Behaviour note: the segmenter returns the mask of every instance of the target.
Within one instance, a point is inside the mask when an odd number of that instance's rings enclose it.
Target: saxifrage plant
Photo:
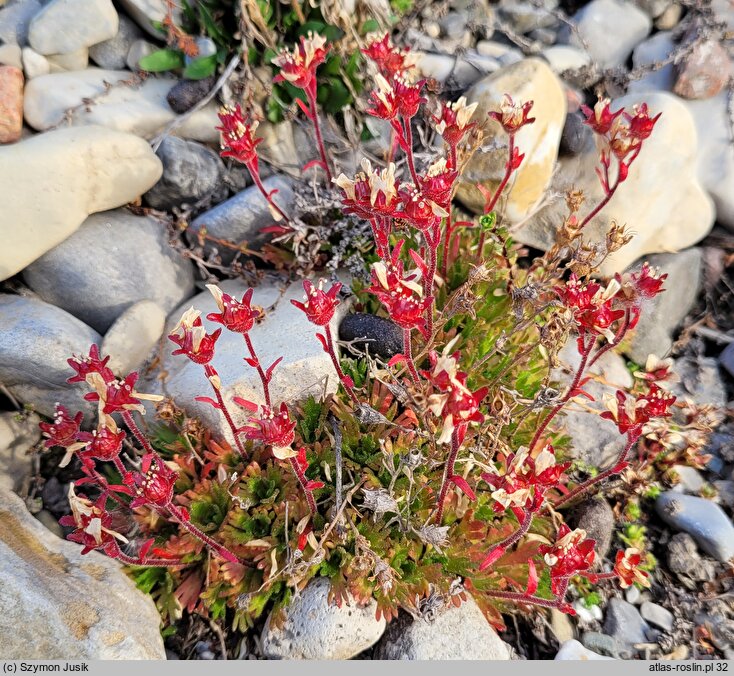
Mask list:
[[[82,418],[59,407],[53,422],[41,424],[48,445],[66,448],[65,463],[75,454],[85,475],[70,488],[72,539],[129,564],[140,587],[154,594],[164,615],[174,621],[184,609],[228,618],[234,628],[245,629],[270,606],[280,607],[314,576],[328,576],[337,603],[351,594],[361,603],[376,599],[379,613],[392,618],[400,608],[419,615],[443,603],[459,603],[468,590],[497,627],[508,604],[554,608],[573,614],[566,596],[574,578],[597,582],[614,578],[623,586],[647,583],[640,551],[631,547],[618,553],[609,571],[601,570],[592,539],[565,524],[561,512],[627,468],[637,442],[652,430],[657,436],[676,399],[664,388],[671,363],[653,360],[631,392],[609,393],[606,412],[589,412],[614,422],[625,442],[614,463],[584,479],[568,459],[568,442],[557,429],[565,407],[590,395],[584,390],[590,368],[634,328],[649,301],[662,291],[664,279],[648,267],[601,285],[590,276],[603,259],[629,241],[624,229],[614,225],[602,244],[585,241],[584,227],[620,187],[657,121],[645,107],[612,112],[608,101],[584,112],[600,144],[599,176],[606,196],[582,215],[583,195],[568,195],[569,213],[551,250],[522,268],[498,208],[525,156],[516,145],[516,132],[532,122],[532,102],[516,103],[509,97],[485,120],[474,119],[476,104],[443,102],[427,119],[443,137],[446,153],[424,168],[416,159],[411,127],[428,102],[424,81],[415,79],[408,51],[395,48],[387,36],[372,39],[363,51],[375,68],[370,114],[389,122],[394,133],[393,160],[402,152],[407,173],[404,182],[394,161],[377,168],[364,159],[360,174],[333,178],[346,214],[368,221],[374,237],[370,285],[353,289],[359,302],[370,308],[376,299],[403,333],[403,350],[386,363],[367,351],[358,358],[341,357],[330,324],[342,299],[341,284],[304,281],[304,301],[292,301],[316,328],[315,336],[331,358],[341,389],[321,402],[313,398],[296,404],[273,401],[270,387],[279,363],[261,364],[250,334],[263,313],[251,288],[239,300],[210,285],[219,310],[206,318],[221,327],[208,333],[198,310],[189,309],[169,336],[179,355],[199,364],[213,396],[197,398],[218,410],[229,432],[231,444],[169,402],[158,402],[159,424],[144,431],[135,419],[144,399],[161,399],[135,391],[137,373],[118,378],[93,345],[87,357],[69,359],[75,382],[86,382],[99,411],[95,431],[82,431]],[[490,123],[507,139],[506,174],[494,191],[484,189],[486,212],[477,223],[456,220],[453,197],[459,177]],[[329,153],[319,132],[314,75],[329,49],[320,36],[308,35],[294,50],[277,57],[281,78],[306,91],[303,112],[313,124],[321,158],[315,163],[330,179]],[[262,385],[261,401],[224,400],[222,378],[211,364],[222,329],[242,335],[244,361]],[[296,225],[260,183],[253,120],[237,106],[220,112],[223,153],[245,164],[285,230]],[[570,381],[559,389],[552,380],[558,352],[572,332],[580,360]]]

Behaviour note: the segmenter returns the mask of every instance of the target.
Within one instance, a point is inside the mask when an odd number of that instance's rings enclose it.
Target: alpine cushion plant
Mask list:
[[[185,312],[169,337],[177,354],[199,364],[213,396],[197,398],[220,412],[229,442],[191,418],[170,401],[156,404],[160,422],[146,434],[134,416],[146,412],[141,400],[155,398],[136,391],[137,374],[116,378],[94,346],[87,357],[70,359],[74,382],[86,382],[99,409],[96,431],[82,431],[82,418],[59,407],[54,421],[41,425],[48,445],[65,449],[64,463],[77,456],[83,476],[72,490],[72,539],[130,564],[140,585],[156,594],[159,605],[172,621],[184,609],[228,618],[236,629],[248,626],[271,605],[279,607],[314,576],[329,577],[334,598],[376,599],[379,613],[393,618],[400,607],[419,614],[422,598],[460,599],[469,590],[495,626],[511,604],[573,611],[567,597],[579,580],[647,584],[638,550],[619,552],[611,572],[601,572],[593,540],[556,519],[558,513],[627,468],[637,442],[653,434],[657,440],[676,399],[664,389],[670,367],[654,357],[631,392],[609,393],[605,411],[589,411],[614,423],[625,442],[616,462],[587,479],[575,471],[559,427],[565,407],[585,396],[589,368],[633,330],[650,299],[663,291],[664,278],[647,267],[604,284],[590,278],[595,266],[628,238],[614,225],[603,244],[585,242],[584,227],[601,206],[579,215],[584,199],[574,192],[568,196],[569,214],[552,249],[526,267],[516,265],[517,251],[496,208],[524,157],[513,135],[532,120],[532,103],[506,100],[487,117],[499,123],[510,137],[504,180],[487,198],[480,229],[452,220],[452,199],[462,168],[487,121],[473,118],[477,106],[462,100],[434,105],[437,114],[424,114],[431,102],[423,81],[415,79],[410,55],[383,36],[371,38],[363,53],[374,62],[376,88],[370,97],[371,114],[390,121],[397,142],[384,168],[365,159],[355,177],[340,175],[322,189],[341,199],[344,213],[369,223],[374,238],[370,283],[354,291],[361,304],[381,308],[403,332],[403,351],[385,363],[375,358],[341,359],[331,327],[343,285],[304,280],[304,300],[292,302],[316,328],[314,335],[330,358],[341,389],[321,401],[273,402],[270,385],[280,363],[260,364],[251,335],[265,311],[256,305],[257,289],[247,289],[240,301],[210,284],[219,312],[208,314],[211,330],[194,307]],[[607,198],[618,189],[657,121],[646,108],[612,112],[607,102],[586,115],[600,142],[600,178]],[[307,92],[308,104],[302,107],[315,126],[325,173],[329,174],[327,150],[319,133],[312,78],[327,49],[320,36],[308,35],[296,51],[278,57],[282,77]],[[262,389],[261,401],[222,397],[223,378],[211,364],[223,331],[243,336],[243,365]],[[221,113],[224,154],[236,156],[258,180],[257,144],[240,108]],[[411,125],[421,114],[444,138],[445,154],[422,165],[416,155]],[[557,352],[572,332],[580,360],[566,386],[552,386]]]

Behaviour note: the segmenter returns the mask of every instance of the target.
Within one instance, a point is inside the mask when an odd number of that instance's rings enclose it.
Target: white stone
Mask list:
[[[490,625],[481,610],[473,599],[470,597],[458,607],[450,605],[440,609],[434,617],[413,620],[410,616],[406,616],[391,623],[382,639],[375,650],[375,659],[387,660],[510,660],[510,653],[507,646]]]
[[[646,67],[654,63],[664,61],[676,47],[670,31],[661,31],[639,44],[634,50],[632,58],[634,68]],[[655,71],[646,73],[640,78],[630,82],[628,90],[631,93],[651,92],[660,90],[665,91],[671,91],[675,81],[675,70],[674,65],[670,63]]]
[[[531,115],[536,121],[523,127],[516,135],[516,145],[525,157],[518,171],[514,174],[504,207],[504,212],[509,222],[514,223],[526,217],[542,198],[552,176],[566,115],[566,97],[561,83],[546,63],[540,59],[530,58],[502,69],[478,82],[466,94],[468,102],[479,102],[472,119],[480,124],[486,123],[487,135],[484,141],[485,152],[476,152],[461,177],[457,194],[459,200],[475,212],[482,212],[485,199],[475,185],[480,182],[490,190],[495,190],[504,174],[507,157],[507,135],[495,121],[487,119],[487,112],[499,109],[505,94],[510,94],[516,102],[534,101]]]
[[[292,283],[283,294],[282,281],[278,280],[264,280],[254,291],[253,304],[266,308],[265,318],[253,327],[250,336],[262,366],[266,368],[281,356],[283,360],[275,369],[270,387],[273,404],[278,406],[282,402],[293,403],[312,394],[318,398],[337,389],[338,380],[329,356],[315,337],[317,328],[307,321],[305,314],[290,303],[290,299],[303,300],[304,291],[301,283]],[[231,435],[222,415],[208,404],[195,401],[194,397],[211,395],[202,367],[182,355],[172,356],[175,344],[164,345],[159,370],[164,377],[161,381],[153,374],[147,388],[155,388],[213,429],[217,429],[229,439]],[[222,382],[222,395],[237,425],[242,425],[249,418],[249,413],[232,402],[234,396],[258,403],[263,403],[262,387],[256,371],[245,364],[243,358],[249,355],[241,336],[224,330],[217,343],[212,364],[219,374]],[[170,314],[165,331],[166,336],[175,327],[184,311],[193,306],[200,311],[204,325],[209,333],[222,326],[206,319],[208,313],[219,311],[210,292],[206,291],[191,299]],[[240,300],[248,286],[233,280],[219,285],[225,292]],[[337,335],[341,312],[337,312],[331,326],[332,334]],[[346,309],[346,302],[338,310]]]
[[[132,306],[119,317],[105,335],[102,342],[101,353],[110,356],[109,367],[117,374],[126,375],[130,372],[140,369],[160,339],[165,325],[166,313],[156,302],[144,300],[139,302]]]
[[[576,70],[588,66],[591,62],[591,58],[588,53],[581,49],[568,45],[554,45],[545,49],[541,52],[542,56],[547,60],[553,72],[560,75],[567,70]]]
[[[651,115],[662,114],[651,136],[647,139],[639,156],[631,166],[628,177],[605,207],[586,227],[586,238],[596,242],[602,241],[612,221],[626,225],[634,236],[631,242],[607,259],[601,267],[602,274],[607,275],[623,271],[644,254],[674,252],[690,247],[708,234],[714,222],[715,215],[713,202],[704,190],[696,175],[698,144],[695,126],[686,106],[675,96],[663,93],[630,94],[612,103],[612,110],[648,102]],[[562,195],[571,187],[582,189],[586,197],[585,208],[598,203],[604,195],[594,170],[598,163],[598,151],[593,148],[577,157],[562,158],[559,169],[553,180],[552,191]],[[553,243],[556,229],[568,213],[562,199],[542,209],[514,233],[518,241],[541,248],[547,248]]]
[[[590,660],[609,660],[613,658],[600,655],[586,648],[577,640],[572,639],[565,642],[560,646],[559,650],[554,659],[557,660],[585,661]]]
[[[165,652],[159,629],[160,617],[151,598],[139,591],[118,563],[96,552],[81,556],[79,545],[61,539],[51,533],[28,512],[22,500],[9,491],[0,489],[0,577],[3,583],[0,598],[0,630],[3,658],[12,660],[29,659],[48,660],[133,659],[165,659]]]
[[[76,51],[63,54],[59,54],[49,55],[46,57],[50,65],[50,72],[70,72],[83,70],[87,68],[89,61],[89,53],[87,47],[82,47]]]
[[[31,46],[41,54],[66,54],[114,37],[118,29],[118,14],[110,0],[51,0],[31,21],[29,29],[29,41]]]
[[[50,63],[44,56],[39,54],[29,46],[22,49],[22,62],[25,75],[28,80],[50,73]]]
[[[497,60],[477,54],[473,56],[466,54],[458,58],[451,55],[416,51],[417,60],[416,68],[423,77],[430,77],[443,84],[451,78],[462,89],[472,85],[485,75],[496,70],[500,65]]]
[[[716,206],[717,221],[734,231],[734,147],[731,141],[731,125],[728,109],[728,94],[725,89],[715,97],[705,100],[691,100],[683,102],[693,118],[698,135],[698,177],[712,198]]]
[[[129,69],[133,71],[137,71],[140,70],[139,63],[142,58],[149,55],[157,49],[155,45],[149,41],[144,39],[137,39],[129,48],[126,58],[126,64]]]
[[[585,43],[594,62],[603,68],[612,68],[623,64],[635,46],[649,34],[652,28],[651,18],[632,3],[625,0],[594,0],[585,6],[574,16],[578,29],[578,34],[574,31],[569,31],[569,43],[580,48]]]
[[[167,5],[166,0],[120,0],[121,5],[133,19],[151,35],[160,39],[164,37],[159,30],[154,27],[154,23],[159,23],[163,21],[166,16]],[[181,10],[179,4],[174,4],[173,15],[174,22],[177,26],[181,24]]]
[[[114,208],[132,201],[155,184],[162,172],[161,162],[145,141],[132,135],[96,126],[62,129],[35,136],[10,146],[0,148],[0,191],[4,211],[0,220],[0,238],[3,242],[0,252],[0,281],[14,275],[74,232],[89,214]]]
[[[21,49],[18,45],[10,44],[5,45],[0,45],[0,65],[5,65],[12,66],[16,68],[22,69]]]
[[[35,414],[26,414],[18,412],[10,411],[0,413],[0,490],[7,490],[16,491],[20,488],[25,477],[30,476],[31,466],[31,460],[29,452],[42,436],[38,425],[40,418]]]
[[[373,600],[365,606],[357,606],[353,599],[338,606],[327,599],[331,584],[328,578],[313,579],[300,594],[294,598],[290,604],[284,608],[285,620],[276,627],[268,617],[261,639],[263,655],[270,659],[288,659],[343,660],[351,658],[375,644],[385,630],[386,622],[384,616],[376,620],[377,603]]]
[[[176,117],[166,100],[166,95],[177,80],[170,77],[147,78],[141,83],[128,71],[109,71],[93,68],[82,71],[70,73],[58,73],[36,78],[26,86],[24,105],[25,121],[32,127],[41,131],[57,125],[68,118],[73,127],[94,124],[132,133],[145,138],[152,138]],[[175,135],[207,142],[218,142],[219,134],[215,128],[219,123],[216,104],[212,103],[190,117],[175,130]],[[87,100],[93,101],[85,106]]]

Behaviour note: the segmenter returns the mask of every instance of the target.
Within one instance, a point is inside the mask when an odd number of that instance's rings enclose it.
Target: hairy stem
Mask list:
[[[307,486],[308,480],[304,473],[301,470],[295,458],[291,457],[289,460],[294,473],[306,497],[309,508],[312,515],[316,515],[317,509],[313,493]]]
[[[413,357],[411,337],[411,329],[403,329],[403,353],[405,357],[410,375],[415,385],[419,385],[419,378]]]
[[[253,181],[260,191],[268,203],[281,217],[287,224],[291,225],[291,220],[281,208],[277,204],[265,188],[259,176],[259,172],[250,170],[250,173],[253,179]]]
[[[314,83],[313,88],[308,88],[306,91],[317,143],[319,150],[321,160],[329,185],[332,181],[332,174],[328,162],[319,122],[316,97],[316,88]]]
[[[124,410],[122,412],[122,417],[129,430],[130,430],[146,452],[156,456],[158,455],[143,432],[140,429],[136,423],[130,411]]]
[[[182,513],[180,509],[171,503],[168,503],[167,508],[173,519],[222,558],[228,561],[238,563],[242,563],[236,556],[225,547],[212,539],[191,523],[191,521]]]
[[[176,567],[188,565],[179,560],[155,558],[148,558],[142,559],[129,556],[120,551],[115,557],[116,558],[127,565],[154,567]]]
[[[455,474],[455,462],[458,455],[459,448],[457,428],[454,428],[451,439],[451,446],[448,458],[444,470],[441,487],[438,498],[437,503],[435,522],[440,525],[443,517],[444,505],[450,483],[450,478]]]
[[[211,385],[217,401],[219,409],[223,414],[233,436],[238,452],[242,457],[246,457],[247,453],[239,438],[239,431],[223,398],[219,387],[212,381],[212,377],[219,377],[216,371],[209,363],[204,366],[207,379]]]
[[[560,403],[555,406],[538,427],[529,447],[532,452],[544,432],[550,423],[572,397],[582,378],[587,365],[588,358],[595,341],[595,336],[592,335],[589,340],[589,345],[584,347],[580,364],[573,380],[566,394]]]
[[[250,357],[257,363],[256,370],[261,380],[265,402],[268,407],[271,408],[271,401],[269,387],[269,383],[265,372],[262,367],[258,358],[251,340],[249,334],[245,332],[244,338],[250,354]]]
[[[328,351],[334,367],[341,382],[355,405],[359,405],[359,401],[353,389],[351,382],[344,373],[338,360],[332,335],[329,325],[328,324],[324,326]]]
[[[628,432],[627,437],[627,442],[615,461],[611,467],[594,477],[590,478],[565,495],[553,501],[553,508],[561,508],[573,500],[586,493],[593,487],[619,471],[619,465],[625,461],[631,449],[640,437],[640,430],[636,427]]]
[[[404,135],[406,146],[406,155],[411,176],[416,188],[420,189],[421,185],[420,180],[417,174],[415,167],[413,151],[413,144],[411,123],[410,119],[406,118],[403,121]]]

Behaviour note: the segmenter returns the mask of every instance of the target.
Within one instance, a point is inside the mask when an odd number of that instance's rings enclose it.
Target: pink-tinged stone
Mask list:
[[[12,143],[19,140],[22,132],[23,114],[23,93],[24,79],[22,71],[18,68],[13,66],[0,66],[0,144]]]
[[[674,92],[680,96],[689,99],[705,99],[713,97],[721,91],[729,79],[731,72],[731,61],[726,50],[719,42],[712,40],[700,42],[679,66],[677,80],[674,86]]]

